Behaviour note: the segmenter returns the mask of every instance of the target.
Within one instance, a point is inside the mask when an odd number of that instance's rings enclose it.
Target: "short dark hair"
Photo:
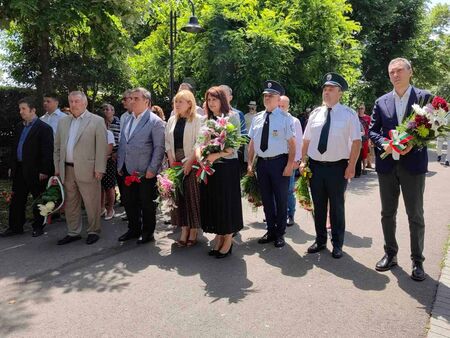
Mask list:
[[[51,98],[56,101],[59,102],[59,98],[58,94],[57,94],[53,92],[48,92],[50,93],[46,93],[42,96],[45,98]]]
[[[27,104],[30,109],[36,109],[36,105],[35,101],[33,97],[24,97],[18,101],[18,105],[23,104]]]

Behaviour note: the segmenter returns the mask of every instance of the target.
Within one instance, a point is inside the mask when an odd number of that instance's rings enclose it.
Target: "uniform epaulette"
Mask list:
[[[349,107],[345,105],[341,105],[345,108],[345,110],[351,113],[356,116],[357,116],[357,115],[356,111]]]

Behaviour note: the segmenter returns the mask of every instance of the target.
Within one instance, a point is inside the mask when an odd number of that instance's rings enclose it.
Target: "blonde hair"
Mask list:
[[[196,114],[196,101],[194,96],[193,93],[188,90],[180,90],[175,96],[173,100],[176,119],[182,118],[181,117],[181,112],[177,111],[175,105],[175,101],[178,100],[184,100],[190,103],[191,105],[190,110],[188,114],[187,120],[190,122],[195,118]]]

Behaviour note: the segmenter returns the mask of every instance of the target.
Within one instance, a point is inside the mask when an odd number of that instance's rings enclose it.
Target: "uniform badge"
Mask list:
[[[272,133],[273,136],[276,137],[278,136],[278,130],[273,130]]]
[[[272,87],[272,83],[270,81],[267,85],[268,88],[271,88]]]
[[[332,74],[328,74],[326,78],[327,81],[330,81],[332,78]]]

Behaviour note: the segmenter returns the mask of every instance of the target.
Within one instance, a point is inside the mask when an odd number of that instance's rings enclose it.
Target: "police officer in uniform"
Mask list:
[[[294,123],[290,115],[279,108],[280,96],[284,94],[284,89],[278,82],[269,80],[265,82],[265,88],[263,92],[265,110],[257,114],[254,118],[249,132],[250,142],[248,148],[248,173],[252,174],[252,166],[256,154],[258,158],[256,166],[256,173],[261,193],[267,227],[267,232],[257,243],[263,244],[274,242],[275,247],[281,247],[285,245],[284,236],[287,220],[287,201],[289,182],[293,170],[296,148]]]
[[[314,217],[316,233],[316,242],[308,248],[308,253],[316,253],[326,248],[327,235],[326,224],[328,204],[330,207],[330,217],[332,232],[333,258],[342,258],[342,248],[344,240],[345,223],[344,195],[347,185],[347,181],[355,176],[355,165],[359,155],[361,144],[360,124],[357,115],[353,110],[339,102],[343,93],[348,87],[346,80],[337,73],[329,73],[324,76],[322,83],[322,96],[324,105],[314,110],[311,114],[304,133],[302,156],[301,171],[305,166],[305,156],[308,155],[312,174],[310,185],[314,207]]]

